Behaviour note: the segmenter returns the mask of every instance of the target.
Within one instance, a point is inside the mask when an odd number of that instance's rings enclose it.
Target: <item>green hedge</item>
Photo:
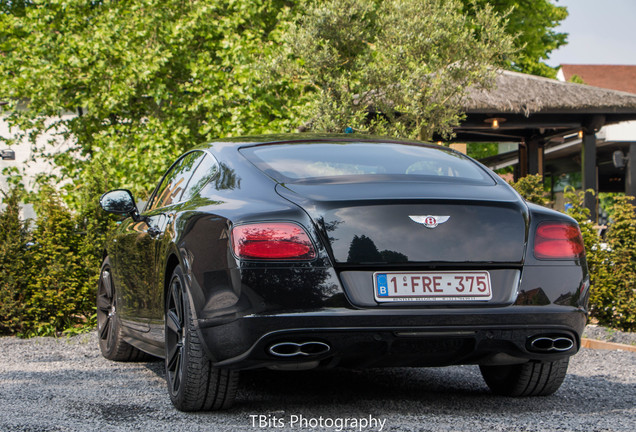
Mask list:
[[[27,228],[19,216],[19,204],[21,196],[17,189],[13,189],[7,193],[3,193],[4,211],[0,212],[0,334],[11,334],[21,329],[24,312],[24,302],[28,285],[27,264],[27,243],[29,239]]]
[[[59,194],[49,187],[43,187],[35,202],[35,208],[38,215],[32,230],[28,230],[26,224],[19,218],[19,203],[21,195],[17,188],[4,193],[5,208],[0,214],[0,334],[16,334],[20,336],[53,335],[63,332],[75,332],[95,326],[94,294],[101,257],[99,252],[103,235],[90,235],[86,228],[97,228],[94,221],[84,215],[72,213],[63,203]]]
[[[542,176],[537,174],[538,175],[527,175],[514,182],[509,183],[526,201],[545,206],[549,204],[549,200],[546,196],[543,186],[543,180]]]
[[[598,243],[592,246],[593,250],[592,256],[595,267],[592,276],[593,287],[590,300],[592,316],[596,318],[601,324],[628,331],[636,331],[636,221],[632,196],[622,196],[614,198],[614,203],[610,212],[612,216],[612,222],[609,226],[606,237],[607,247],[601,249],[601,239],[597,237]]]

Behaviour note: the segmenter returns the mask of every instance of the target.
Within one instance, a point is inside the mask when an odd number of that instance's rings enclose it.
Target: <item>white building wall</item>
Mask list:
[[[28,191],[33,191],[35,188],[35,179],[41,174],[49,175],[56,173],[56,169],[52,164],[44,155],[64,151],[69,148],[72,143],[63,140],[63,138],[54,132],[50,132],[41,135],[38,139],[36,144],[38,149],[44,149],[40,152],[34,153],[31,144],[25,139],[10,146],[0,142],[0,149],[12,149],[15,153],[15,160],[0,160],[0,189],[4,191],[8,191],[9,185],[10,175],[5,174],[5,168],[16,167],[22,177],[22,182]],[[4,117],[0,115],[0,135],[4,138],[14,139],[18,134],[16,130],[11,128]],[[23,216],[27,218],[35,217],[30,205],[23,208]],[[70,119],[76,115],[75,113],[66,113],[61,116],[62,120]]]
[[[636,121],[628,121],[603,127],[597,134],[597,138],[605,140],[607,142],[636,142]]]

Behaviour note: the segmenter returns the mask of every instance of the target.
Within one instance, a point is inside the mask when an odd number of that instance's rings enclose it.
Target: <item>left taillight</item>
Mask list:
[[[538,225],[535,233],[534,246],[534,254],[537,259],[573,259],[585,257],[585,249],[581,234],[578,226],[566,223],[556,222],[543,222]]]
[[[294,223],[286,222],[265,222],[240,225],[233,227],[231,236],[233,251],[237,258],[259,260],[310,260],[316,257],[316,251],[306,231],[300,226]]]

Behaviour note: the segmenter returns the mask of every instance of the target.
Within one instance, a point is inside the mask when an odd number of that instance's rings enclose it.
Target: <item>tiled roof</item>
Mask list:
[[[633,93],[636,93],[636,65],[594,65],[572,64],[563,64],[561,67],[566,81],[569,81],[573,75],[578,75],[587,85]]]

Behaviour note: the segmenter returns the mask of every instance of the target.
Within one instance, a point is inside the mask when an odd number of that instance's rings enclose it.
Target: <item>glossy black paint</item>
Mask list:
[[[440,183],[359,181],[322,184],[280,184],[260,170],[238,151],[242,147],[270,142],[369,140],[354,136],[300,135],[241,138],[216,142],[196,150],[215,160],[207,182],[188,200],[141,211],[141,219],[125,218],[109,241],[105,253],[111,260],[119,312],[128,342],[155,355],[164,357],[164,309],[167,284],[176,265],[184,271],[188,301],[210,358],[219,366],[234,368],[273,367],[298,363],[299,359],[276,358],[266,352],[270,344],[286,340],[299,341],[316,338],[333,348],[315,360],[319,366],[441,365],[459,363],[497,364],[558,358],[576,353],[585,322],[589,283],[585,260],[538,260],[531,254],[535,225],[546,220],[574,221],[563,214],[525,203],[507,184],[492,174],[493,185],[461,185]],[[490,270],[493,278],[493,299],[485,303],[379,304],[373,299],[373,271],[423,270]],[[263,221],[295,221],[306,228],[317,248],[317,258],[309,262],[263,262],[238,260],[231,252],[229,237],[232,225]],[[530,336],[549,333],[568,334],[576,341],[575,347],[567,353],[543,354],[529,351],[525,343]],[[408,219],[413,214],[451,215],[449,221],[431,230]]]

